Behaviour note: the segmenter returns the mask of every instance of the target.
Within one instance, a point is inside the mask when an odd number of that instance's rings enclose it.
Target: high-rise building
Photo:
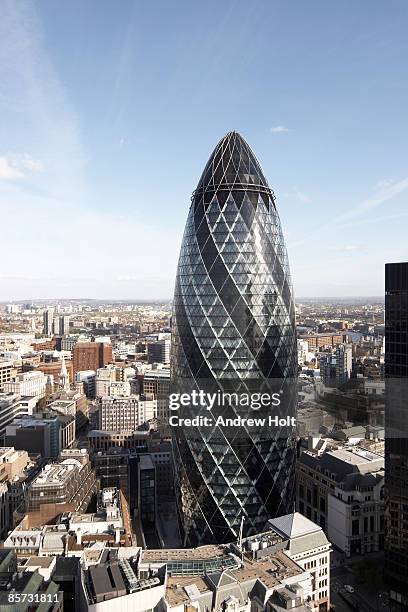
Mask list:
[[[386,538],[385,542],[386,560],[384,566],[385,576],[389,585],[391,598],[402,605],[402,609],[408,609],[408,398],[408,262],[385,264],[385,355],[386,401],[385,485],[386,489]]]
[[[323,383],[327,386],[341,386],[349,382],[351,376],[352,366],[352,345],[342,344],[337,345],[333,354],[322,356],[320,360],[320,372]]]
[[[112,352],[112,347],[110,344],[99,342],[82,342],[76,344],[73,349],[73,362],[74,374],[80,371],[96,370],[105,366],[113,361]]]
[[[246,141],[237,132],[229,132],[216,146],[193,194],[180,253],[174,297],[172,322],[171,393],[199,390],[210,393],[246,393],[248,397],[256,390],[267,392],[278,387],[281,397],[280,416],[292,418],[296,413],[296,392],[297,352],[294,305],[288,260],[274,195],[265,178],[258,161]],[[188,428],[174,427],[173,438],[179,509],[186,543],[229,542],[238,538],[242,518],[244,535],[260,532],[269,519],[292,511],[294,498],[295,432],[293,427],[225,427],[221,425]],[[227,401],[223,408],[223,415],[232,418],[253,412]],[[254,414],[266,415],[273,412],[270,406]],[[193,418],[198,409],[183,412]]]
[[[54,336],[67,336],[69,333],[70,316],[66,315],[63,315],[54,317],[52,329]]]
[[[54,313],[54,308],[49,308],[44,311],[43,316],[43,331],[44,335],[48,336],[52,335],[53,331]]]
[[[170,359],[170,339],[166,338],[148,343],[147,347],[148,361],[150,363],[169,363]]]

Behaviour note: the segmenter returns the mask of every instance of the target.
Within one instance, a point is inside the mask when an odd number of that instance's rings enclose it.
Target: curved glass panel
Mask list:
[[[176,279],[172,323],[171,392],[198,390],[238,392],[264,391],[279,388],[282,398],[278,416],[296,416],[296,381],[297,361],[294,304],[287,254],[274,196],[250,147],[238,133],[230,132],[218,143],[205,168],[193,196],[182,243]],[[229,542],[238,537],[242,516],[246,535],[261,531],[269,518],[293,511],[294,492],[295,432],[293,424],[288,427],[231,428],[198,426],[191,428],[173,427],[173,448],[176,465],[178,506],[186,543]],[[240,410],[230,404],[222,408],[226,415],[237,416]]]

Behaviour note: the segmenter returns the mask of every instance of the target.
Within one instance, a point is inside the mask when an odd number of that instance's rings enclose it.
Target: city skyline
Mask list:
[[[104,1],[96,15],[92,6],[74,2],[59,14],[51,1],[35,5],[5,1],[0,32],[1,74],[4,92],[0,100],[4,126],[0,154],[0,207],[5,227],[16,228],[3,237],[3,248],[14,253],[13,269],[0,274],[0,300],[93,298],[100,299],[166,299],[170,298],[190,185],[195,183],[214,142],[230,129],[237,129],[253,143],[274,186],[291,256],[295,297],[375,296],[383,293],[383,263],[404,260],[407,176],[403,150],[407,85],[399,76],[407,49],[405,30],[408,14],[406,4],[397,1],[386,7],[365,2],[344,11],[327,7],[323,1],[308,9],[296,3],[298,19],[293,21],[292,6],[230,3],[217,8],[217,25],[213,24],[214,3],[207,4],[199,21],[186,3],[180,20],[163,3],[136,11],[132,2],[123,2],[120,14]],[[217,102],[216,121],[212,120],[214,98]],[[157,37],[148,35],[152,27],[157,28]],[[183,158],[182,173],[176,162]]]

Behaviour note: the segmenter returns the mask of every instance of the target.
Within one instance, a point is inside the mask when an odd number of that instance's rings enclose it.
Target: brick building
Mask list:
[[[112,346],[109,344],[101,342],[82,342],[76,344],[73,349],[73,363],[74,375],[79,371],[88,371],[92,370],[96,371],[98,368],[102,368],[113,361],[112,350]]]

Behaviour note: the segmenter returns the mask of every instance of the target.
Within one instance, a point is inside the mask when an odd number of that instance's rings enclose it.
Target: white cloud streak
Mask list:
[[[7,153],[0,157],[0,181],[12,181],[26,178],[32,173],[44,171],[44,164],[39,160],[34,158],[27,154]]]
[[[393,182],[382,187],[378,190],[376,194],[364,200],[351,209],[331,219],[326,223],[315,227],[312,231],[308,232],[308,237],[298,241],[289,245],[289,248],[292,249],[302,245],[309,241],[311,236],[315,236],[328,229],[335,227],[339,228],[340,224],[348,224],[401,194],[408,190],[408,177],[401,180]]]
[[[273,133],[285,133],[291,131],[286,126],[282,125],[278,125],[270,128],[270,132]]]

